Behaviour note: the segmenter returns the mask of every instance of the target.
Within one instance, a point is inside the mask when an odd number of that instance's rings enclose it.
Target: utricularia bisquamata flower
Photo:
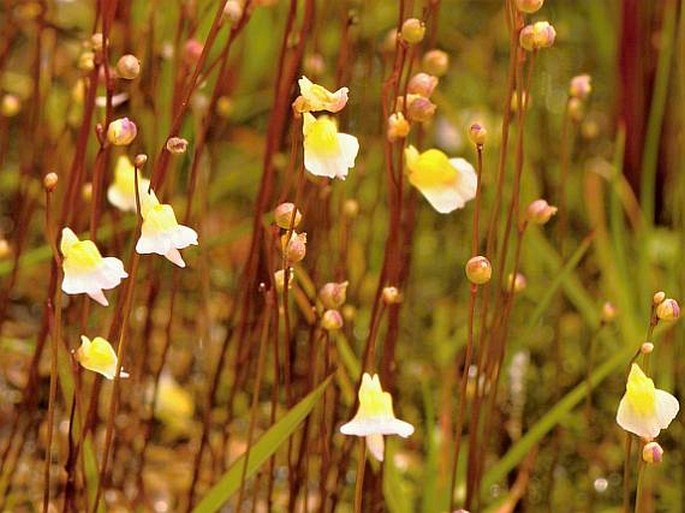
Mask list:
[[[300,95],[294,103],[294,107],[297,111],[302,113],[306,112],[327,111],[332,113],[336,113],[343,109],[347,103],[349,88],[343,87],[334,92],[331,92],[322,86],[318,84],[311,82],[305,75],[298,82],[300,89]]]
[[[397,419],[394,414],[391,395],[383,391],[378,375],[371,375],[364,373],[358,394],[359,400],[359,408],[354,418],[340,427],[340,432],[346,435],[365,437],[367,445],[370,451],[379,461],[383,461],[384,449],[384,441],[383,436],[395,434],[406,438],[414,432],[414,427],[407,422]]]
[[[101,337],[96,337],[91,341],[87,336],[81,335],[81,345],[76,352],[76,359],[84,368],[98,373],[111,380],[116,376],[118,364],[117,354],[107,340]],[[120,375],[121,379],[129,376],[122,368]]]
[[[136,211],[135,178],[134,173],[138,172],[138,184],[141,200],[146,193],[150,185],[150,181],[141,177],[140,171],[136,171],[129,157],[124,155],[118,158],[114,169],[114,179],[107,191],[107,197],[110,203],[122,211]]]
[[[178,250],[189,246],[198,244],[198,234],[192,229],[178,223],[171,205],[160,203],[154,192],[150,190],[144,197],[141,206],[143,220],[140,237],[136,245],[136,251],[140,254],[149,254],[154,253],[164,256],[169,260],[180,267],[185,267],[185,263]]]
[[[305,169],[314,175],[335,178],[345,179],[349,171],[355,164],[355,160],[359,150],[359,143],[356,137],[348,134],[338,132],[337,123],[333,118],[323,115],[316,118],[306,111],[303,115],[304,155],[304,163]]]
[[[405,151],[405,155],[408,172],[408,177],[411,184],[418,189],[438,213],[449,213],[456,209],[463,208],[466,202],[475,197],[477,186],[477,177],[473,166],[464,159],[460,158],[449,159],[442,151],[435,149],[430,149],[420,154],[414,146],[409,146]]]
[[[679,402],[674,396],[667,392],[656,388],[652,379],[646,376],[638,364],[633,363],[627,380],[626,391],[619,404],[616,420],[620,427],[646,440],[651,440],[657,437],[660,431],[667,428],[679,411]]]
[[[104,306],[109,306],[103,291],[114,288],[119,285],[122,279],[127,277],[122,261],[114,257],[102,257],[95,244],[90,240],[79,240],[75,233],[69,228],[65,227],[62,232],[60,247],[63,258],[62,264],[64,273],[64,278],[62,282],[62,290],[68,294],[75,294],[86,293],[94,300]]]

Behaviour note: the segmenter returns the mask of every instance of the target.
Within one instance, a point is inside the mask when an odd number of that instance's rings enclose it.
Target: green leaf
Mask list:
[[[293,433],[314,407],[331,381],[332,376],[328,376],[319,386],[285,414],[282,418],[268,430],[263,435],[251,448],[245,478],[251,477],[279,448]],[[227,471],[209,491],[194,509],[192,513],[212,513],[218,511],[239,488],[241,481],[245,455],[235,461]]]

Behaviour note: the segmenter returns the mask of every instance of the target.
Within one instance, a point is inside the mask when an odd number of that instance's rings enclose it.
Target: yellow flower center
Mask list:
[[[394,414],[392,404],[392,398],[390,394],[382,391],[378,378],[372,379],[365,374],[359,392],[359,408],[357,416],[361,418],[394,418]]]
[[[155,232],[164,232],[179,226],[172,207],[167,204],[155,204],[157,205],[150,206],[146,213],[144,219],[144,227],[148,230]]]
[[[637,414],[643,416],[648,416],[653,415],[656,409],[656,402],[655,386],[652,379],[646,376],[637,364],[633,364],[629,375],[626,387],[626,395],[627,399]]]
[[[88,270],[98,265],[102,260],[102,256],[94,243],[90,240],[76,241],[69,247],[65,255],[64,265],[70,269],[75,271],[82,270]]]
[[[456,170],[450,163],[448,158],[442,151],[435,149],[430,149],[408,161],[408,167],[410,172],[409,177],[410,182],[417,188],[428,188],[439,187],[454,183],[458,178],[458,174]]]
[[[317,153],[325,155],[333,155],[340,152],[340,145],[338,139],[338,132],[336,123],[330,118],[326,116],[321,116],[309,124],[306,131],[305,138],[305,143],[310,148]]]

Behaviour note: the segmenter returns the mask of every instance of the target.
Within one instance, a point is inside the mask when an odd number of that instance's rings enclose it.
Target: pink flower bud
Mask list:
[[[538,11],[544,4],[544,0],[516,0],[516,7],[520,12],[527,13],[534,13]]]
[[[319,291],[319,298],[326,309],[334,309],[343,305],[346,300],[346,292],[349,282],[345,281],[340,283],[330,282],[325,284]]]
[[[656,442],[652,441],[645,444],[643,448],[642,454],[642,458],[646,463],[653,464],[658,464],[662,462],[664,452],[662,447]]]
[[[666,298],[664,301],[659,304],[656,308],[656,314],[659,320],[668,321],[672,321],[678,319],[680,314],[680,310],[678,302],[674,299],[670,298]]]
[[[556,36],[556,31],[552,25],[545,21],[540,21],[522,28],[519,35],[519,42],[522,48],[529,51],[551,47],[554,43]]]
[[[445,75],[449,68],[449,57],[447,53],[441,50],[434,49],[429,51],[423,56],[422,63],[423,69],[428,73],[440,77]]]
[[[569,96],[583,100],[587,99],[592,90],[591,81],[591,76],[587,74],[584,74],[573,77],[569,86]]]
[[[396,287],[393,286],[383,287],[382,294],[382,298],[385,304],[389,305],[401,303],[402,299],[402,296],[400,292]]]
[[[526,209],[526,218],[530,223],[538,225],[543,225],[547,223],[553,215],[557,214],[557,207],[551,206],[543,199],[539,199],[532,202]]]
[[[329,309],[324,312],[321,319],[321,324],[322,328],[328,331],[333,331],[341,329],[344,323],[343,318],[341,314],[338,310],[333,309]]]
[[[435,113],[437,106],[428,99],[421,96],[417,96],[409,104],[407,110],[407,115],[411,121],[424,122],[431,120]]]
[[[116,146],[125,146],[130,144],[135,138],[137,134],[137,128],[135,124],[126,117],[114,120],[110,123],[107,130],[107,138],[110,143]]]
[[[487,131],[484,127],[477,123],[473,123],[469,129],[469,138],[474,145],[479,146],[483,146],[486,140],[487,135]]]
[[[301,212],[297,209],[293,203],[286,202],[279,205],[274,209],[274,216],[275,222],[281,229],[290,229],[298,226],[302,218]],[[293,221],[293,212],[295,210],[295,216]]]
[[[418,94],[427,98],[431,96],[437,86],[439,81],[437,77],[426,73],[421,72],[412,76],[408,84],[408,93],[413,94]]]
[[[137,57],[131,54],[126,54],[119,59],[116,66],[116,70],[119,77],[128,80],[133,80],[139,76],[141,68],[140,62]]]
[[[186,65],[190,66],[195,65],[200,58],[204,47],[202,43],[195,39],[189,39],[185,44],[183,51],[183,60]]]
[[[284,250],[284,253],[289,263],[295,263],[303,260],[306,254],[306,248],[307,238],[306,233],[297,233],[293,231],[289,241],[286,240],[287,235],[282,236],[282,242]]]
[[[602,307],[601,319],[603,323],[608,323],[614,321],[618,315],[618,310],[613,304],[609,302],[605,302]]]
[[[515,277],[510,273],[507,278],[506,287],[506,291],[509,292],[512,288],[512,280],[513,282],[513,292],[516,293],[522,292],[527,286],[527,281],[524,275],[520,273],[516,273]]]
[[[170,137],[166,143],[166,149],[171,153],[176,155],[183,154],[187,151],[188,143],[186,139],[178,137]]]

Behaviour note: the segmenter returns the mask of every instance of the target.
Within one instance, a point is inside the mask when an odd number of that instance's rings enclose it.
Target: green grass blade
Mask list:
[[[281,446],[289,438],[311,411],[319,400],[331,380],[331,375],[319,385],[319,386],[285,414],[280,420],[265,432],[262,436],[251,448],[247,468],[246,479],[252,476]],[[208,492],[194,509],[192,513],[213,513],[219,510],[234,493],[238,491],[241,480],[245,455],[237,459],[220,479]]]

